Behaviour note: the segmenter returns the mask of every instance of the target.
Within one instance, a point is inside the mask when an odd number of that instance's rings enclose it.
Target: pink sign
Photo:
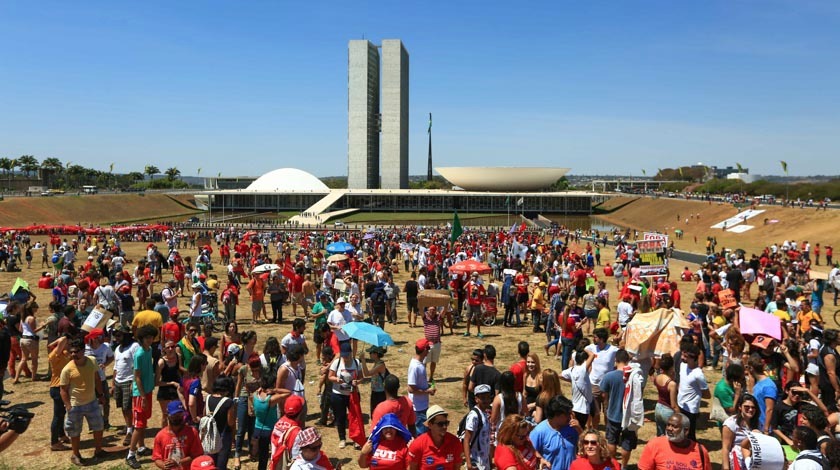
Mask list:
[[[782,339],[780,319],[774,315],[754,308],[741,307],[739,314],[740,324],[740,330],[742,334],[765,335],[781,340]]]

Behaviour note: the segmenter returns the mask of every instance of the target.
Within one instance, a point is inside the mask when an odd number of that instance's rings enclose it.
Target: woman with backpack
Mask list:
[[[230,377],[217,377],[212,386],[212,394],[207,397],[205,413],[205,417],[212,417],[214,422],[221,446],[218,452],[212,453],[205,448],[205,452],[212,457],[217,469],[226,469],[229,458],[233,435],[236,425],[236,406],[231,397],[233,393],[234,383]],[[203,424],[200,427],[200,432],[210,424]],[[201,443],[204,444],[204,438]]]

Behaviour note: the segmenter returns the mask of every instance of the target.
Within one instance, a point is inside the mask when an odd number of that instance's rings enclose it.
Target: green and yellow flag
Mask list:
[[[463,229],[461,225],[460,220],[456,211],[454,214],[453,222],[452,223],[451,242],[453,243],[460,237],[463,232]]]
[[[786,176],[788,173],[788,166],[786,161],[781,160],[780,162],[784,173],[785,173]]]
[[[737,168],[739,173],[743,173],[743,168],[741,164],[740,163],[736,163]]]
[[[678,170],[681,178],[685,176],[684,175],[683,167],[679,167]]]

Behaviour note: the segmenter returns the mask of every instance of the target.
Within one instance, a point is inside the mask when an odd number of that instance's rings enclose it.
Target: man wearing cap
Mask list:
[[[413,404],[413,408],[416,415],[416,426],[418,435],[423,433],[428,429],[424,426],[427,419],[426,413],[429,406],[429,396],[434,395],[436,391],[435,387],[430,387],[427,378],[424,361],[429,353],[432,345],[426,338],[421,338],[415,342],[415,355],[411,360],[408,369],[408,377],[407,381],[409,390],[409,397]]]
[[[85,355],[95,358],[98,368],[98,376],[101,383],[102,393],[104,395],[103,412],[105,429],[110,428],[109,418],[110,412],[110,389],[107,384],[105,369],[114,362],[115,357],[113,351],[109,345],[105,343],[106,339],[106,335],[105,331],[99,328],[93,328],[85,337]]]
[[[214,462],[212,457],[208,455],[202,455],[202,456],[195,458],[192,462],[190,466],[190,470],[218,470]]]
[[[428,419],[423,423],[425,431],[412,441],[409,447],[409,470],[454,470],[461,469],[463,449],[462,444],[456,436],[446,431],[450,423],[447,412],[440,405],[433,405],[428,410]]]
[[[486,293],[486,290],[480,282],[478,272],[472,272],[470,281],[466,286],[467,302],[468,306],[467,323],[466,322],[467,330],[464,334],[465,337],[470,336],[470,326],[474,321],[477,329],[477,337],[481,339],[484,337],[481,331],[481,308],[482,300]]]
[[[350,341],[350,337],[342,330],[343,326],[352,321],[352,313],[346,309],[346,299],[343,297],[339,297],[334,308],[327,318],[327,322],[330,328],[336,336],[339,342],[339,344]]]
[[[190,310],[190,317],[197,318],[202,314],[201,307],[202,291],[203,287],[200,282],[194,282],[191,287],[193,293],[191,297]]]
[[[300,454],[300,446],[298,440],[298,436],[300,435],[305,417],[304,408],[304,398],[296,395],[291,395],[285,401],[283,405],[283,416],[276,422],[270,438],[272,451],[270,468],[287,468],[287,464],[278,467],[277,465],[283,460],[290,462]]]
[[[490,468],[490,424],[488,412],[492,404],[494,393],[493,389],[486,383],[475,387],[474,391],[476,402],[475,407],[468,413],[465,423],[465,431],[462,444],[465,456],[470,456],[466,461],[466,470],[485,470]],[[477,432],[478,436],[474,437]]]
[[[180,468],[184,470],[190,470],[193,461],[204,454],[197,431],[191,426],[185,424],[186,409],[180,401],[172,401],[167,405],[168,426],[160,430],[155,438],[152,458],[157,468],[170,469]]]
[[[71,440],[72,451],[70,462],[77,466],[83,466],[83,460],[80,453],[80,438],[84,420],[87,420],[88,426],[94,435],[95,447],[93,458],[97,459],[104,455],[102,444],[103,429],[104,425],[100,405],[104,405],[104,396],[102,388],[102,384],[97,375],[98,369],[95,359],[84,355],[85,349],[84,343],[79,337],[71,341],[68,351],[72,360],[62,369],[60,376],[60,394],[67,413],[64,423],[64,431]]]

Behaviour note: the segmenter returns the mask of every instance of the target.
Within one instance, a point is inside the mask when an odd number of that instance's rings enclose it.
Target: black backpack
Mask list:
[[[482,413],[476,406],[463,416],[460,421],[458,425],[457,432],[457,437],[463,442],[465,436],[466,428],[466,421],[469,415],[474,412],[478,414],[478,424],[477,429],[473,432],[469,444],[471,449],[476,441],[483,427],[484,421],[480,413]]]
[[[831,470],[831,466],[825,457],[821,455],[820,456],[812,455],[800,455],[794,460],[808,460],[813,461],[818,463],[822,466],[823,470]]]

